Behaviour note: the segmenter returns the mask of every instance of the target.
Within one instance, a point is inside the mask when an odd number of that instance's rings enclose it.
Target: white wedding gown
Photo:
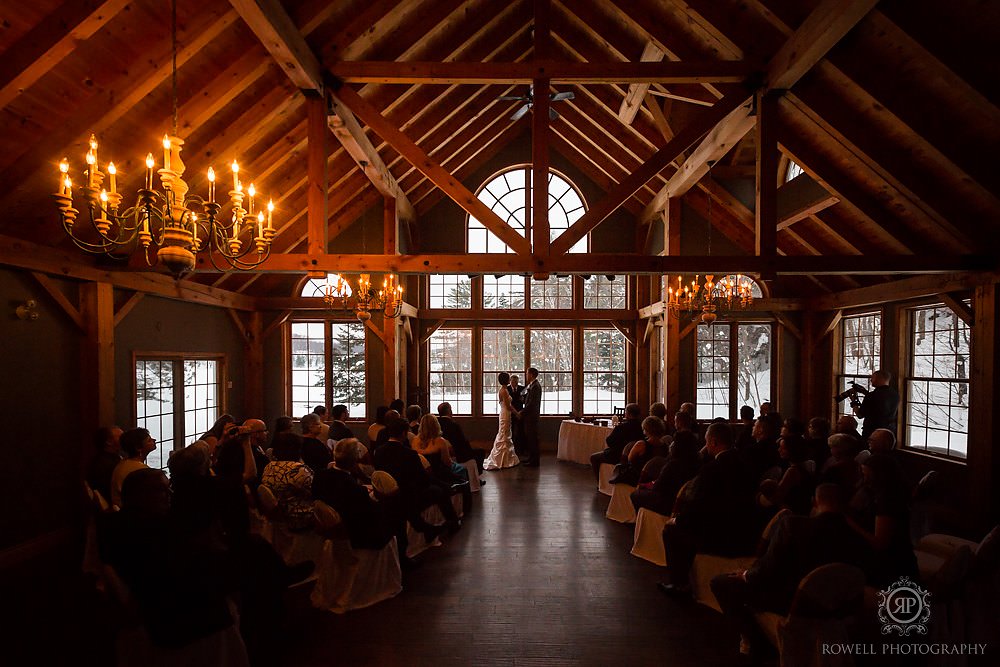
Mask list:
[[[512,438],[511,413],[509,407],[509,402],[505,402],[501,393],[507,391],[502,388],[498,391],[497,398],[500,407],[499,426],[492,450],[483,463],[483,469],[488,470],[495,470],[517,466],[519,461],[514,449]]]

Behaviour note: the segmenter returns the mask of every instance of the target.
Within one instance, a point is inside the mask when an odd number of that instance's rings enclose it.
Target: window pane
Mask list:
[[[331,400],[333,405],[342,404],[347,405],[351,418],[366,418],[365,326],[359,322],[331,323],[331,381],[332,387]]]
[[[525,366],[525,333],[523,329],[484,329],[482,356],[483,361],[482,408],[483,414],[498,414],[499,408],[496,397],[497,391],[496,373],[503,371],[520,376],[522,386],[524,382],[522,374]]]
[[[292,400],[291,409],[292,415],[300,416],[312,411],[315,405],[325,405],[326,401],[325,379],[326,375],[326,343],[323,323],[309,322],[291,322],[292,355],[291,362],[292,371],[291,376]]]
[[[724,324],[711,326],[699,324],[697,328],[697,348],[698,370],[696,378],[696,392],[699,418],[708,419],[719,417],[730,418],[730,355],[729,326]]]
[[[217,362],[213,360],[184,360],[184,430],[182,446],[189,445],[199,438],[208,427],[199,430],[199,424],[214,423],[218,416],[218,391]]]
[[[739,324],[737,355],[739,365],[737,383],[737,401],[740,406],[745,405],[756,407],[771,398],[771,360],[772,356],[771,339],[772,328],[770,324]]]
[[[940,305],[910,310],[911,357],[905,385],[905,410],[906,420],[904,445],[932,453],[961,458],[967,457],[968,412],[969,392],[968,372],[971,363],[969,327],[950,309]]]
[[[429,280],[429,308],[438,308],[467,309],[472,308],[471,295],[471,279],[466,276],[442,275],[430,275]]]
[[[531,280],[531,309],[571,309],[573,305],[572,300],[572,277],[568,276],[561,277],[551,276],[548,280],[542,281]]]
[[[540,373],[539,380],[543,389],[541,414],[566,415],[572,411],[573,331],[568,329],[532,329],[530,335],[530,366],[537,368]]]
[[[625,361],[627,351],[625,338],[619,331],[612,329],[592,330],[584,329],[583,336],[584,371],[583,376],[583,410],[585,414],[612,415],[615,407],[623,407],[625,403],[626,384]]]
[[[593,276],[584,280],[584,308],[591,309],[624,309],[626,305],[626,276],[612,276],[613,280],[609,280],[607,276]]]
[[[525,277],[507,275],[496,277],[489,275],[483,275],[483,307],[489,309],[521,309],[525,307]]]
[[[455,414],[472,414],[472,331],[465,329],[438,329],[429,340],[429,363],[430,373],[429,404],[436,407],[441,402],[449,401]]]

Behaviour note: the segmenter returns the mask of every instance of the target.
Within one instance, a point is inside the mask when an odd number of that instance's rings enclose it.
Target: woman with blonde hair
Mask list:
[[[421,418],[417,434],[411,443],[412,448],[424,457],[430,464],[429,471],[432,477],[447,489],[460,485],[463,493],[463,505],[466,511],[470,508],[471,494],[469,487],[468,471],[462,465],[457,463],[452,455],[450,443],[442,437],[440,423],[437,417],[432,414],[426,414]]]

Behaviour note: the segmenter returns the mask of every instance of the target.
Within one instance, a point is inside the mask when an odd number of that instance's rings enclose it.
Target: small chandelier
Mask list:
[[[741,274],[725,276],[720,282],[714,282],[714,275],[707,274],[703,283],[699,274],[689,284],[682,284],[682,276],[677,276],[676,287],[668,286],[667,309],[673,317],[678,318],[682,312],[693,314],[695,318],[699,316],[703,323],[710,325],[716,321],[720,310],[730,311],[750,308],[753,303],[753,282],[751,278]]]
[[[351,310],[351,297],[354,296],[353,309],[358,320],[362,322],[370,320],[373,312],[381,312],[385,318],[397,318],[402,311],[403,297],[403,288],[398,283],[398,278],[392,273],[384,278],[382,288],[377,290],[371,286],[370,274],[364,273],[359,276],[357,290],[353,290],[347,280],[338,274],[328,274],[326,281],[322,288],[322,297],[325,304],[334,310]]]
[[[267,259],[276,233],[272,222],[273,201],[255,211],[256,188],[252,182],[244,192],[237,161],[232,162],[233,188],[223,202],[216,201],[215,170],[210,167],[207,172],[208,186],[207,199],[188,193],[189,187],[183,178],[185,167],[180,155],[184,141],[177,136],[177,37],[175,0],[172,4],[172,76],[173,134],[163,136],[163,166],[158,171],[161,189],[154,190],[153,153],[146,154],[144,186],[138,190],[135,203],[122,208],[123,197],[117,186],[118,172],[113,162],[108,163],[106,174],[99,170],[97,138],[91,134],[82,183],[76,190],[85,211],[85,222],[77,221],[81,211],[74,207],[74,189],[68,158],[59,163],[57,191],[53,195],[60,213],[63,229],[77,247],[89,253],[124,259],[140,247],[149,266],[154,264],[149,252],[151,244],[157,246],[156,259],[177,277],[195,268],[195,253],[207,250],[212,265],[218,270],[223,270],[216,261],[218,255],[230,268],[246,270],[259,266]],[[105,175],[110,181],[104,186]]]

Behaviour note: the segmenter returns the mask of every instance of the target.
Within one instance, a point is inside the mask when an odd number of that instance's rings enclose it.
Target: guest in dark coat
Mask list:
[[[451,444],[457,461],[463,463],[470,460],[475,460],[479,472],[483,472],[483,462],[487,454],[486,450],[473,447],[466,437],[460,425],[453,419],[452,406],[447,401],[438,405],[437,409],[443,437]]]
[[[91,488],[95,491],[99,492],[107,503],[111,504],[111,478],[115,468],[122,460],[120,444],[119,440],[123,432],[118,426],[99,428],[95,435],[94,443],[96,452],[88,467],[86,479]]]
[[[637,403],[631,403],[625,406],[625,419],[615,427],[606,439],[607,448],[591,455],[590,460],[595,479],[599,479],[600,464],[605,463],[615,465],[622,462],[624,449],[629,444],[643,438],[642,426],[641,409]]]
[[[689,431],[682,431],[677,433],[669,447],[667,461],[656,480],[647,488],[639,487],[631,495],[631,500],[637,512],[644,507],[666,516],[672,514],[678,492],[682,486],[697,474],[701,462],[695,435]]]
[[[686,594],[690,591],[689,572],[696,553],[705,553],[732,556],[751,553],[761,529],[754,517],[754,498],[756,490],[756,481],[744,460],[733,448],[733,432],[726,423],[711,423],[706,432],[706,448],[711,458],[692,481],[678,510],[665,527],[663,533],[666,560],[669,564],[672,584],[661,587],[670,592],[679,591]]]
[[[334,466],[315,473],[312,489],[313,498],[324,502],[337,511],[346,526],[353,548],[380,549],[388,543],[393,533],[379,503],[372,499],[366,488],[359,484],[350,471],[357,465],[359,458],[359,442],[353,438],[343,438],[334,446]]]
[[[342,404],[338,404],[333,407],[331,411],[332,421],[328,435],[328,439],[338,441],[342,439],[355,437],[347,425],[346,421],[349,417],[349,412],[347,406]]]
[[[326,468],[332,461],[332,454],[326,443],[318,438],[323,425],[319,416],[313,412],[301,417],[300,426],[303,435],[302,446],[302,460],[314,473]]]
[[[749,569],[742,572],[717,576],[711,581],[711,587],[724,613],[739,619],[744,640],[749,644],[752,654],[767,646],[767,640],[762,634],[753,616],[754,612],[773,612],[783,615],[787,614],[800,581],[815,568],[831,563],[845,563],[854,565],[865,571],[869,570],[872,558],[872,549],[853,529],[844,515],[840,488],[830,483],[817,487],[813,504],[816,512],[811,517],[791,516],[776,524],[766,552]]]
[[[755,480],[759,480],[765,472],[773,468],[779,464],[778,446],[777,444],[778,430],[775,426],[775,420],[766,416],[756,419],[752,433],[753,442],[747,448],[740,452],[748,464]]]

